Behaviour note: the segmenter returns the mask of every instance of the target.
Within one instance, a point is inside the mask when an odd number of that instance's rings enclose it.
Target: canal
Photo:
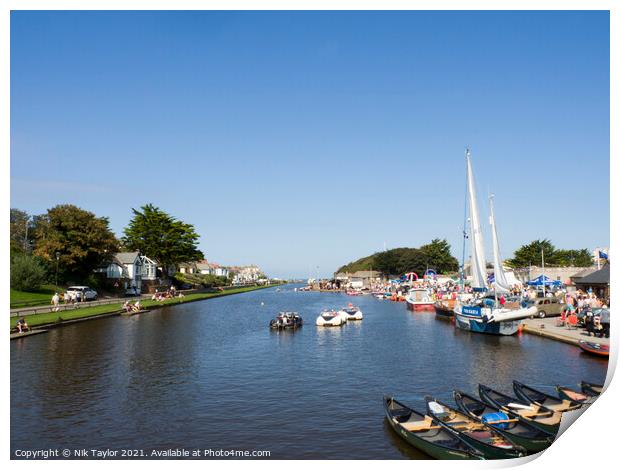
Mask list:
[[[291,285],[176,306],[131,317],[116,317],[80,323],[11,342],[11,450],[52,448],[65,449],[142,449],[149,455],[152,449],[268,450],[275,459],[379,459],[426,458],[397,437],[383,418],[382,396],[387,393],[420,408],[427,393],[449,401],[453,388],[474,392],[480,382],[508,392],[513,379],[542,386],[559,384],[575,386],[580,380],[603,383],[608,362],[584,355],[576,347],[530,335],[495,337],[455,330],[451,324],[437,319],[433,313],[410,313],[403,303],[377,300],[370,296],[352,297],[334,293],[294,292]],[[361,307],[365,320],[330,329],[315,327],[314,322],[322,308],[345,306],[350,301]],[[268,321],[280,310],[297,310],[306,322],[299,331],[271,332]]]

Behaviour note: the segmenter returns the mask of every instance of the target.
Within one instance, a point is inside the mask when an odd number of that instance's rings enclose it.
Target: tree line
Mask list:
[[[18,290],[36,290],[46,282],[81,282],[91,279],[95,269],[111,261],[115,253],[122,251],[137,251],[159,263],[165,276],[168,269],[179,263],[204,259],[204,254],[197,248],[199,237],[193,226],[177,219],[151,204],[132,210],[133,215],[121,238],[117,238],[110,228],[108,218],[98,216],[91,212],[70,204],[64,204],[49,208],[45,214],[32,216],[24,211],[14,208],[10,212],[11,287]]]
[[[459,268],[459,263],[455,257],[451,255],[451,246],[446,240],[434,239],[430,243],[417,248],[402,247],[379,252],[350,263],[339,268],[337,272],[353,272],[365,270],[373,270],[378,271],[385,275],[400,275],[412,271],[421,275],[429,268],[438,273],[444,274],[457,272]],[[545,265],[551,267],[561,267],[566,266],[587,267],[592,266],[593,262],[592,256],[588,249],[558,249],[547,239],[536,240],[524,245],[515,251],[514,257],[505,261],[508,266],[515,268],[523,268],[533,265],[539,267],[542,263],[542,254],[544,254]],[[492,263],[487,266],[492,268]]]

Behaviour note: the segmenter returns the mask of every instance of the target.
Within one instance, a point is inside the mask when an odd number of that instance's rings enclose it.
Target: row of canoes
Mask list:
[[[413,446],[432,457],[439,459],[498,459],[513,458],[542,451],[553,442],[559,429],[562,413],[577,409],[592,402],[602,391],[602,385],[583,382],[579,391],[564,387],[556,387],[557,396],[550,395],[516,381],[512,383],[516,397],[496,391],[484,385],[479,385],[479,398],[460,391],[453,391],[456,408],[430,397],[426,397],[426,412],[422,413],[413,409],[391,397],[384,397],[384,407],[387,418],[394,431]]]

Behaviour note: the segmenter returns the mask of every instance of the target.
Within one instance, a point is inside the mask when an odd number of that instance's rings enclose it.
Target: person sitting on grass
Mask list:
[[[138,299],[132,307],[132,310],[135,312],[139,312],[141,309],[140,301]]]
[[[132,307],[129,300],[127,300],[123,305],[123,310],[127,311],[125,312],[130,312],[132,309]]]
[[[30,331],[30,328],[24,318],[20,318],[17,322],[16,326],[20,334],[26,331]]]

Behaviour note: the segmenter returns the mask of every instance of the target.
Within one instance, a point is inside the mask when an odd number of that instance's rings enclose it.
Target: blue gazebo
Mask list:
[[[536,278],[527,282],[528,285],[533,286],[537,286],[554,287],[560,287],[562,284],[562,282],[558,280],[552,280],[548,277],[544,275],[541,275]]]

